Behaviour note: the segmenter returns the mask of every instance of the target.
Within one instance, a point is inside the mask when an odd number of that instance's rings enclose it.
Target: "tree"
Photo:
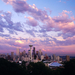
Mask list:
[[[51,69],[50,68],[45,66],[44,63],[40,62],[36,63],[32,63],[32,61],[28,66],[27,68],[29,73],[29,75],[47,75],[51,74]]]
[[[64,66],[65,67],[64,72],[65,75],[75,75],[75,59],[73,59],[71,60],[67,62],[66,61]]]
[[[5,59],[1,58],[0,59],[0,75],[26,75],[26,73],[24,69],[19,65],[14,62],[15,63],[12,63]]]

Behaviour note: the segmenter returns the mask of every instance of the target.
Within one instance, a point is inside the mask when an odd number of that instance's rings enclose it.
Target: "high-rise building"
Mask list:
[[[57,55],[56,60],[59,61],[60,59],[59,55],[58,57]]]
[[[26,52],[24,49],[23,54],[24,57],[26,53]]]
[[[19,56],[20,52],[19,48],[17,48],[16,53],[17,56]]]
[[[36,55],[38,55],[38,51],[36,51]]]
[[[11,57],[10,56],[9,54],[7,58],[9,61]]]
[[[51,54],[51,60],[53,60],[53,56]]]
[[[28,56],[30,56],[30,50],[28,50]]]
[[[39,50],[39,54],[38,52],[39,59],[41,59],[41,50]]]
[[[30,59],[32,62],[32,46],[34,45],[29,45],[30,49]]]
[[[15,57],[14,56],[14,52],[11,52],[11,58]]]
[[[53,60],[56,60],[56,56],[57,55],[53,54]]]
[[[40,56],[42,52],[41,51],[40,49],[39,52]]]
[[[44,55],[41,55],[41,62],[44,58]]]
[[[67,55],[66,57],[66,61],[70,61],[70,56]]]
[[[22,56],[22,52],[20,52],[19,56],[20,54],[20,58]]]
[[[35,47],[33,47],[33,55],[35,55]]]

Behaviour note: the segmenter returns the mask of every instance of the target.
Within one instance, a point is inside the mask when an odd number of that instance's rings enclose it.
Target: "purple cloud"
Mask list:
[[[34,38],[35,36],[35,35],[34,31],[30,30],[26,30],[26,32],[33,36]]]
[[[9,52],[14,51],[17,49],[12,46],[9,46],[5,45],[5,46],[0,44],[0,49],[1,53],[5,53]]]
[[[8,24],[12,26],[13,24],[12,20],[11,22],[12,13],[3,13],[4,15],[4,17],[3,17],[6,21]]]
[[[12,15],[12,14],[8,12],[6,13],[7,12],[2,12],[3,15],[0,15],[0,31],[3,32],[3,28],[6,28],[9,32],[10,33],[17,33],[14,31],[19,31],[23,32],[21,23],[19,22],[14,23],[11,19]],[[5,21],[3,21],[4,18]]]
[[[72,35],[74,36],[75,34],[73,34],[72,33],[75,33],[75,28],[73,20],[68,17],[70,16],[66,15],[71,13],[71,11],[69,11],[63,10],[63,11],[60,15],[60,16],[55,17],[51,18],[50,15],[49,17],[46,10],[42,10],[37,8],[35,4],[31,5],[30,5],[25,1],[21,0],[23,1],[19,0],[14,0],[16,1],[12,0],[12,1],[7,0],[3,0],[6,4],[8,1],[10,5],[11,4],[13,7],[15,11],[15,12],[20,13],[27,13],[33,17],[35,19],[37,19],[35,20],[32,20],[30,19],[26,21],[27,24],[33,26],[37,26],[38,25],[37,21],[35,21],[38,20],[39,21],[41,21],[44,25],[41,26],[41,30],[38,31],[40,32],[44,32],[48,31],[46,32],[51,31],[61,31],[63,32],[61,33],[66,35],[64,36],[68,36],[66,34],[71,33],[71,36]],[[29,33],[31,32],[27,30],[28,34]],[[31,34],[34,35],[33,31]],[[21,29],[17,29],[15,30],[19,30]],[[15,28],[14,26],[13,28]]]
[[[28,14],[32,16],[36,19],[44,22],[45,19],[48,19],[48,16],[46,11],[44,10],[43,12],[42,10],[37,8],[35,5],[36,4],[30,5],[26,3],[28,2],[19,0],[12,1],[12,5],[9,0],[3,0],[6,4],[8,1],[10,5],[11,4],[13,7],[15,11],[15,12],[19,13],[23,13],[27,12]]]
[[[30,25],[31,26],[37,26],[38,24],[38,22],[34,19],[32,17],[28,17],[27,16],[28,20],[26,20],[26,24]]]
[[[0,33],[0,36],[3,37],[10,37],[10,35],[8,34],[4,34]]]
[[[60,22],[63,23],[72,22],[72,20],[67,16],[68,17],[62,16],[58,16],[60,17],[55,17],[52,19],[56,22]]]

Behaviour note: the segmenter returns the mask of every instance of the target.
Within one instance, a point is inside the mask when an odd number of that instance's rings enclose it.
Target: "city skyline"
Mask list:
[[[0,53],[8,53],[12,52],[16,53],[16,48],[19,48],[22,52],[24,49],[27,53],[30,48],[29,49],[29,45],[33,45],[34,48],[35,46],[35,51],[37,51],[41,49],[41,50],[45,55],[45,53],[49,55],[55,54],[58,55],[67,55],[74,56],[75,54],[75,4],[74,6],[75,0],[40,0],[42,1],[36,0],[0,0]]]

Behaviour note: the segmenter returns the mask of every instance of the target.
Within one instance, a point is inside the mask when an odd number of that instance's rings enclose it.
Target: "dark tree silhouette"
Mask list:
[[[15,63],[12,63],[2,58],[0,58],[0,75],[26,75],[26,73],[24,69],[20,66],[14,62]]]
[[[64,72],[64,75],[75,75],[75,59],[70,60],[69,62],[65,62],[64,68],[65,67],[63,74]]]
[[[35,63],[31,62],[30,62],[28,66],[26,68],[26,62],[23,61],[21,65],[18,64],[14,62],[12,63],[5,59],[1,58],[0,59],[0,75],[75,75],[75,59],[70,60],[69,62],[65,62],[64,64],[64,68],[58,68],[55,70],[48,68],[50,67],[44,66],[46,65],[42,62]]]

